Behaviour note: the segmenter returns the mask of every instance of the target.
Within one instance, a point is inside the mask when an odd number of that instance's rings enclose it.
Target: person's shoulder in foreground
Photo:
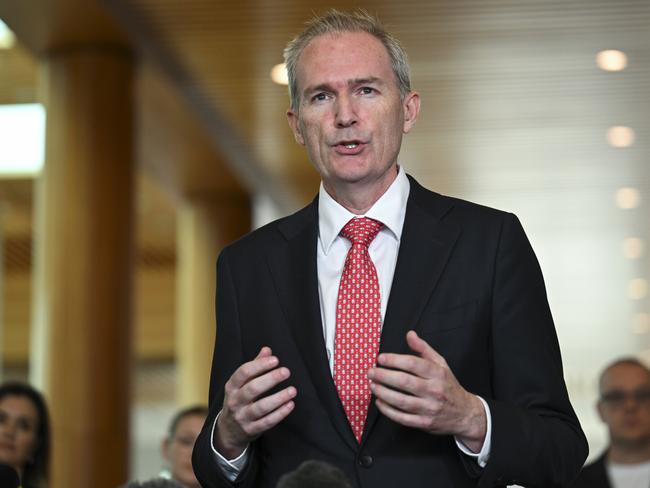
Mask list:
[[[352,488],[350,482],[342,471],[336,467],[323,461],[315,460],[309,460],[304,462],[295,470],[282,476],[278,483],[277,488]]]

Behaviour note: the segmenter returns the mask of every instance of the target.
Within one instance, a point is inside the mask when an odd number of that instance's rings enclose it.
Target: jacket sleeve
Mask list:
[[[490,458],[481,476],[479,487],[517,484],[529,487],[561,487],[569,485],[577,475],[587,455],[588,450],[586,440],[569,400],[564,380],[559,346],[539,264],[521,225],[515,215],[507,214],[502,225],[495,260],[492,305],[491,347],[492,351],[491,371],[493,398],[487,398],[492,417],[492,433]]]
[[[216,306],[217,327],[211,372],[209,392],[209,414],[194,447],[192,459],[194,471],[202,487],[211,488],[241,487],[246,488],[255,486],[255,478],[258,464],[255,445],[249,447],[249,459],[234,483],[228,480],[217,463],[212,447],[211,431],[213,423],[223,404],[225,384],[237,368],[245,362],[241,345],[241,331],[238,310],[236,292],[228,260],[228,251],[226,248],[220,255],[217,266]]]

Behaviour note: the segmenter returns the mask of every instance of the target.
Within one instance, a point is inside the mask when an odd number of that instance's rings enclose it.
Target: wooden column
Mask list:
[[[216,260],[221,248],[250,231],[251,213],[249,199],[244,195],[237,194],[226,197],[218,195],[204,198],[189,198],[180,207],[177,224],[177,324],[176,328],[177,392],[177,404],[207,403],[209,378],[215,334],[215,316],[214,312]]]
[[[129,52],[116,46],[82,46],[50,53],[43,61],[42,93],[47,110],[45,169],[38,183],[36,211],[33,359],[31,366],[32,379],[45,389],[52,417],[53,435],[50,488],[113,488],[125,482],[128,478],[131,314],[134,187],[132,101],[133,62]]]

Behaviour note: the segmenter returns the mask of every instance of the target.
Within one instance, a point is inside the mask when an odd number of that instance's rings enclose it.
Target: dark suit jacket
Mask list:
[[[3,463],[0,463],[0,487],[5,488],[17,488],[20,486],[20,482],[18,473],[11,467]]]
[[[572,488],[612,488],[610,482],[606,469],[606,460],[607,452],[602,455],[592,463],[585,466],[572,486]]]
[[[203,487],[231,487],[214,462],[209,431],[222,404],[224,384],[238,366],[255,357],[261,347],[267,344],[292,373],[287,383],[297,386],[296,409],[279,425],[262,435],[251,447],[251,459],[234,486],[273,488],[279,477],[308,459],[321,459],[343,468],[356,487],[460,488],[501,486],[512,484],[549,487],[564,486],[574,479],[587,454],[586,440],[570,404],[565,387],[558,344],[539,265],[516,216],[433,193],[410,180],[411,187],[397,263],[381,337],[381,352],[408,353],[405,334],[412,327],[445,358],[461,384],[469,391],[483,397],[491,407],[492,445],[488,465],[482,469],[458,450],[451,435],[432,435],[396,424],[380,414],[372,402],[361,445],[357,444],[339,401],[327,361],[319,304],[316,257],[318,229],[317,201],[293,215],[267,225],[226,248],[220,256],[217,269],[217,332],[210,387],[210,414],[194,448],[194,468]]]

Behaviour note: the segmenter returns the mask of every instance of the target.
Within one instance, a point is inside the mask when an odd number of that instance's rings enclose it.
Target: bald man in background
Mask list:
[[[613,362],[602,372],[599,383],[600,396],[597,405],[597,410],[602,421],[607,425],[610,439],[608,448],[597,460],[585,467],[576,482],[573,488],[650,488],[650,371],[643,363],[633,358],[624,358]]]

